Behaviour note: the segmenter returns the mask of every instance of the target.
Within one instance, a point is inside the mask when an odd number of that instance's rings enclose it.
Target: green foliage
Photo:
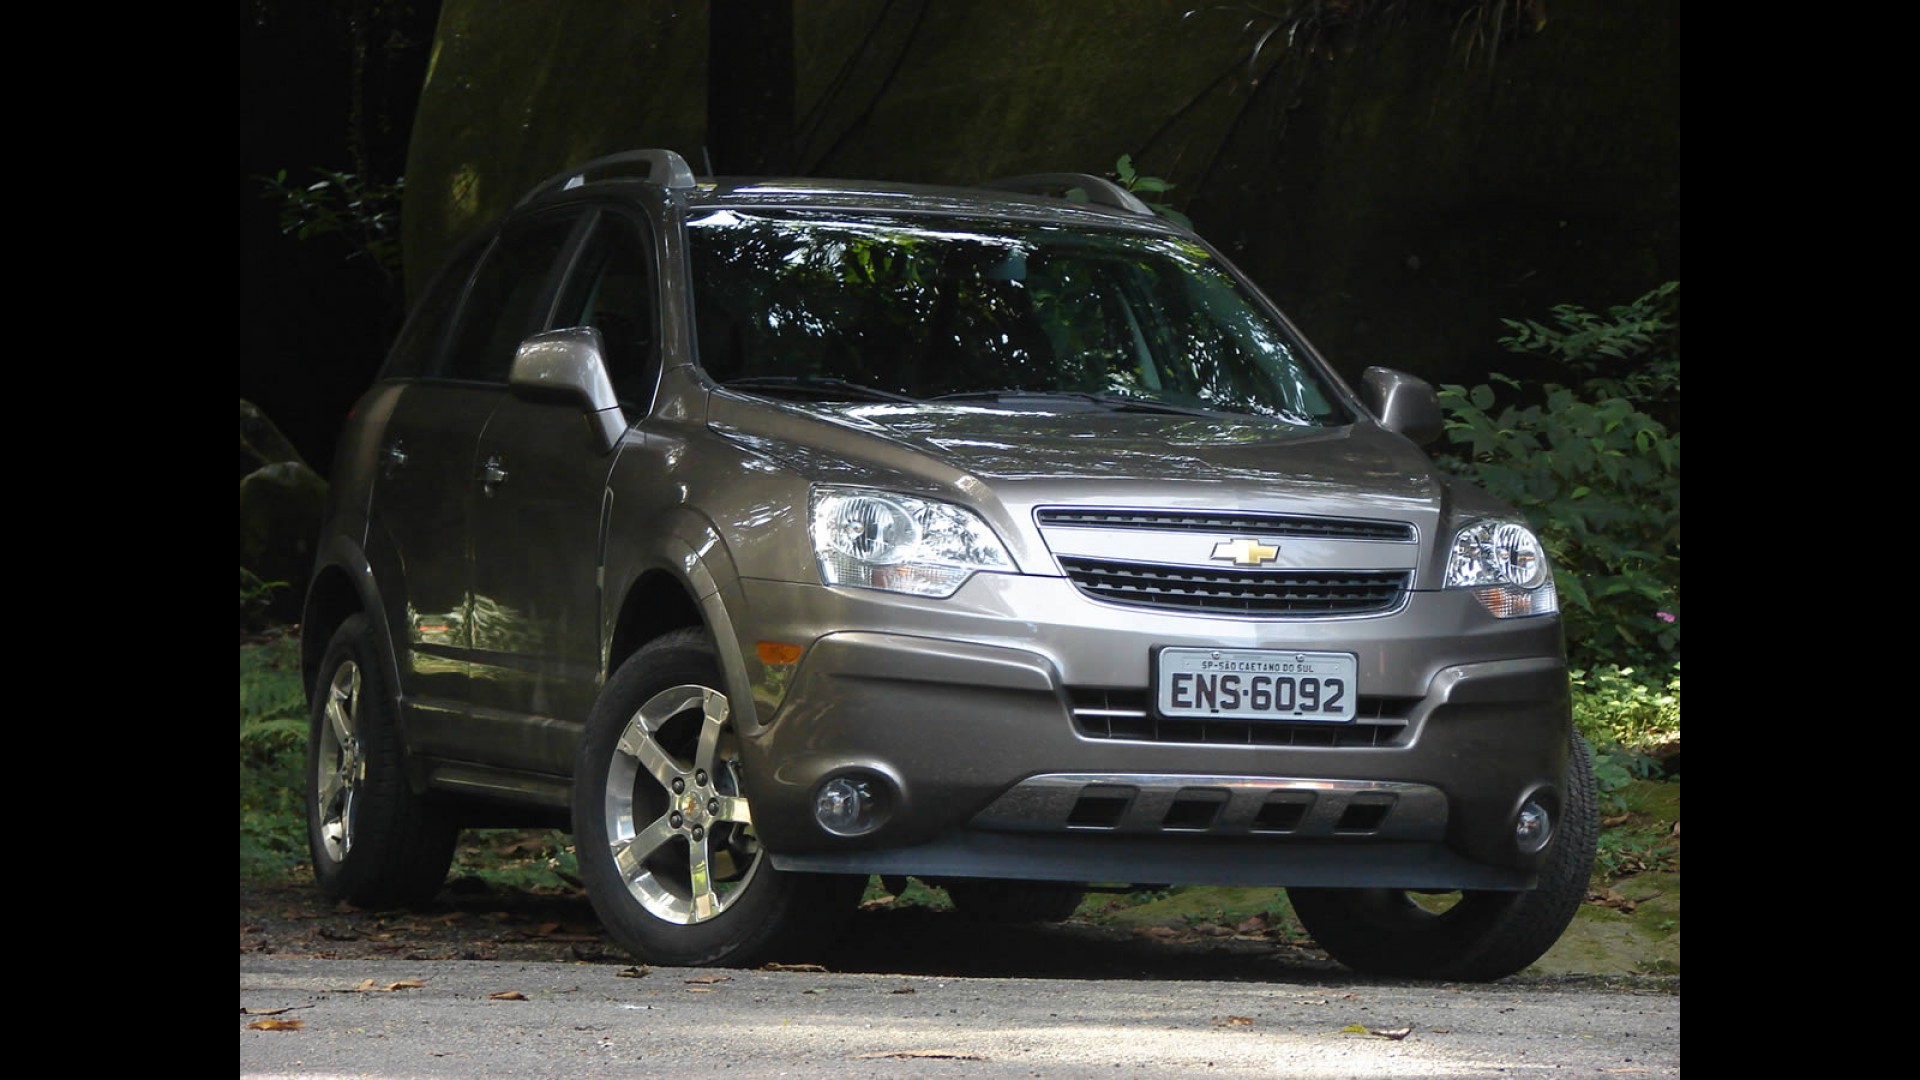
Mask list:
[[[1680,665],[1676,660],[1665,673],[1606,664],[1593,669],[1576,669],[1572,672],[1574,720],[1577,728],[1596,746],[1619,746],[1630,752],[1650,756],[1676,747],[1680,737]]]
[[[385,275],[398,269],[401,262],[399,212],[404,191],[404,177],[389,183],[372,182],[353,173],[317,167],[312,169],[321,178],[305,186],[289,182],[285,169],[273,177],[258,177],[264,187],[263,197],[278,203],[281,232],[303,240],[326,236],[336,237],[348,244],[347,260],[367,260]]]
[[[241,645],[239,689],[240,735],[239,768],[241,876],[251,878],[286,876],[302,864],[307,856],[303,794],[304,746],[307,732],[306,709],[299,667],[298,638],[291,634],[277,634]]]
[[[240,609],[240,625],[243,632],[257,626],[262,616],[272,602],[275,591],[289,587],[286,581],[266,581],[244,566],[239,568],[240,587],[239,605]]]
[[[1676,660],[1667,674],[1611,665],[1571,672],[1574,724],[1593,747],[1593,762],[1604,814],[1615,814],[1623,810],[1622,795],[1635,780],[1657,779],[1664,773],[1661,756],[1677,751],[1680,741],[1680,669]]]
[[[572,892],[581,888],[576,850],[568,834],[558,829],[469,829],[463,832],[456,851],[457,865],[496,888],[540,892]]]
[[[1677,420],[1679,399],[1677,283],[1669,283],[1601,317],[1568,304],[1554,309],[1556,326],[1508,320],[1512,334],[1501,341],[1510,350],[1554,363],[1567,373],[1569,385],[1549,381],[1534,389],[1498,373],[1489,380],[1505,388],[1506,403],[1491,385],[1445,385],[1439,391],[1452,451],[1440,457],[1443,468],[1472,479],[1522,512],[1539,535],[1554,566],[1574,667],[1591,669],[1610,664],[1659,668],[1678,661],[1680,634],[1680,435],[1646,409],[1657,409]]]
[[[1639,873],[1654,871],[1671,872],[1678,869],[1679,845],[1670,833],[1670,824],[1656,822],[1651,824],[1605,829],[1600,835],[1596,854],[1595,875],[1609,881]]]
[[[1122,187],[1135,194],[1144,196],[1164,193],[1169,191],[1175,186],[1162,178],[1138,174],[1133,164],[1131,154],[1123,154],[1117,159],[1114,173]],[[1189,229],[1193,227],[1191,219],[1167,203],[1144,198],[1143,202],[1156,213]]]
[[[1550,308],[1556,326],[1548,327],[1531,320],[1501,320],[1512,331],[1499,342],[1511,352],[1548,358],[1562,365],[1575,379],[1585,395],[1599,399],[1620,398],[1660,417],[1667,426],[1677,431],[1677,411],[1680,399],[1679,327],[1679,282],[1670,280],[1627,304],[1614,306],[1603,316],[1569,303]]]

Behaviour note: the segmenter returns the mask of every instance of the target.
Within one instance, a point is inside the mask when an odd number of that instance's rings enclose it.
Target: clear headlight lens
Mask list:
[[[875,588],[933,597],[949,597],[976,571],[1014,571],[1012,560],[994,532],[974,512],[952,504],[883,491],[820,485],[812,493],[810,527],[821,579],[826,584]]]
[[[1525,525],[1504,521],[1479,521],[1460,530],[1454,538],[1445,575],[1446,588],[1473,588],[1479,601],[1497,618],[1550,614],[1558,611],[1557,594],[1545,552],[1535,535]]]

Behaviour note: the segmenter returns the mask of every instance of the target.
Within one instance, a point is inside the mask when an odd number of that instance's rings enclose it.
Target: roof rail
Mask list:
[[[596,158],[552,176],[539,184],[519,201],[518,205],[554,191],[578,187],[585,183],[590,174],[603,174],[611,172],[632,172],[624,167],[641,164],[648,166],[642,175],[671,189],[689,189],[695,187],[695,177],[686,161],[674,151],[662,149],[641,149]]]
[[[1043,173],[998,179],[979,185],[988,188],[1035,194],[1065,197],[1069,190],[1077,188],[1085,193],[1088,202],[1111,207],[1146,216],[1155,216],[1146,203],[1120,185],[1097,175],[1080,173]]]

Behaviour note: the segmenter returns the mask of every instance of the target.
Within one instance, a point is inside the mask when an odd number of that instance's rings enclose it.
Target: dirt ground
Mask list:
[[[1030,926],[986,925],[924,906],[897,907],[871,902],[851,917],[846,932],[820,959],[825,970],[868,973],[1075,978],[1134,978],[1298,982],[1350,982],[1356,979],[1319,950],[1256,926],[1181,928],[1152,925],[1099,925],[1081,917],[1062,924]],[[327,903],[311,884],[240,884],[240,951],[342,960],[377,958],[577,963],[634,966],[635,962],[602,932],[589,903],[579,892],[539,892],[492,886],[478,877],[457,877],[427,909],[375,913]],[[1548,960],[1564,953],[1575,961],[1563,964],[1545,963],[1512,979],[1535,982],[1610,982],[1677,991],[1678,971],[1648,971],[1612,958],[1583,925],[1605,922],[1582,918]]]

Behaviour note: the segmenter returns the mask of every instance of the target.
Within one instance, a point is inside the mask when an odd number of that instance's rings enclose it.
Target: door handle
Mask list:
[[[389,478],[393,477],[405,464],[407,460],[402,441],[397,440],[385,449],[381,453],[383,475]]]
[[[480,479],[484,495],[493,495],[496,488],[507,480],[509,474],[501,465],[501,459],[496,455],[487,459],[480,468]]]

